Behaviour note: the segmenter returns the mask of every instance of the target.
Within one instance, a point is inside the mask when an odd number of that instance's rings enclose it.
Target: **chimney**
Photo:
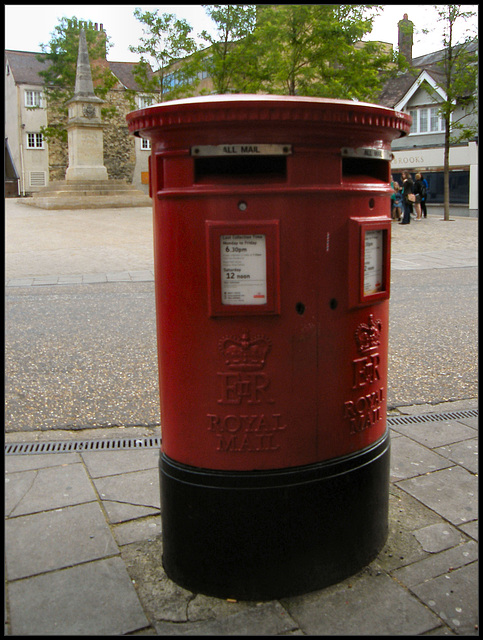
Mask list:
[[[402,20],[398,21],[398,43],[399,53],[403,55],[410,66],[412,65],[412,57],[413,35],[414,23],[408,19],[408,14],[405,13]]]

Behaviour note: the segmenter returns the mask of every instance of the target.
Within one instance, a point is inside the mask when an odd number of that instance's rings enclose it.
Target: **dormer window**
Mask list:
[[[410,135],[430,133],[440,133],[445,131],[444,120],[438,112],[440,107],[422,107],[420,108],[410,109],[409,112],[413,120],[410,131]]]

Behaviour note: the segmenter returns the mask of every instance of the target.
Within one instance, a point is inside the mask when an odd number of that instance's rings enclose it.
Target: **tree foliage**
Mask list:
[[[260,68],[262,76],[261,88],[271,93],[365,100],[375,96],[381,84],[380,72],[394,62],[392,55],[375,43],[360,45],[361,39],[372,30],[372,22],[378,10],[374,5],[286,5],[264,5],[260,7],[256,33],[260,54]]]
[[[449,220],[449,206],[450,202],[449,185],[449,156],[451,143],[471,139],[476,134],[478,125],[477,110],[478,54],[477,35],[468,28],[461,42],[456,42],[455,35],[455,24],[460,24],[476,17],[475,12],[465,10],[465,5],[439,5],[435,7],[438,15],[438,21],[442,23],[444,48],[442,61],[438,64],[440,75],[438,83],[447,96],[441,101],[439,111],[445,123],[444,158],[444,220]]]
[[[192,27],[183,19],[179,19],[173,14],[164,13],[158,16],[158,9],[153,12],[146,11],[136,8],[134,15],[143,25],[143,35],[140,40],[141,44],[137,46],[129,46],[131,51],[140,55],[141,59],[135,68],[134,75],[139,85],[157,101],[164,101],[193,93],[194,87],[193,79],[196,78],[197,62],[192,56],[198,49],[196,42],[191,35]],[[183,64],[176,66],[179,60],[183,60]]]
[[[275,94],[316,96],[345,99],[375,100],[389,74],[394,73],[404,65],[404,59],[379,43],[361,41],[372,29],[373,19],[382,8],[378,5],[203,5],[214,26],[213,35],[204,30],[200,35],[207,46],[196,51],[190,35],[191,28],[185,23],[182,31],[172,15],[164,14],[164,21],[150,13],[137,10],[135,15],[145,25],[146,33],[142,46],[130,49],[143,55],[148,54],[156,61],[156,70],[150,81],[163,83],[175,64],[177,73],[183,81],[178,83],[177,94],[161,92],[162,100],[191,94],[193,89],[192,82],[201,71],[206,71],[212,80],[214,93],[271,93]],[[150,88],[148,60],[142,59],[138,77],[143,87]]]
[[[346,99],[370,100],[376,97],[388,73],[402,66],[404,60],[377,43],[366,43],[361,47],[361,39],[372,31],[372,22],[380,9],[379,5],[204,5],[217,27],[217,37],[209,38],[215,89],[217,93],[236,92],[261,92],[288,95],[316,96]]]
[[[208,15],[214,23],[217,32],[214,37],[204,30],[200,36],[208,43],[209,48],[199,56],[200,62],[213,81],[213,91],[220,94],[249,90],[253,86],[253,76],[255,75],[254,60],[256,53],[252,36],[256,23],[256,5],[203,5]]]
[[[477,107],[478,51],[476,44],[477,38],[475,34],[467,33],[462,42],[456,42],[454,36],[455,23],[475,17],[476,13],[463,10],[464,5],[442,5],[438,10],[439,21],[443,23],[443,35],[444,53],[443,58],[439,65],[441,76],[440,85],[446,93],[446,99],[441,103],[440,112],[448,126],[447,128],[451,138],[451,142],[458,142],[473,137],[477,130],[476,118],[468,119],[468,115],[476,115]],[[459,108],[464,108],[464,113],[457,119],[453,116]]]

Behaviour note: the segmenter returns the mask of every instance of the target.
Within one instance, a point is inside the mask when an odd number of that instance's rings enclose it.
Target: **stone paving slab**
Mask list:
[[[121,469],[123,474],[135,471],[139,471],[149,469],[158,469],[159,461],[159,451],[156,449],[145,449],[147,450],[105,451],[96,451],[82,452],[82,457],[87,468],[91,478],[96,478],[119,474]]]
[[[400,487],[416,498],[425,505],[455,525],[462,524],[478,518],[478,504],[477,500],[478,486],[476,477],[460,467],[451,467],[433,473],[401,481],[395,484]]]
[[[85,502],[96,500],[96,494],[83,466],[79,464],[70,464],[59,467],[49,467],[31,471],[9,474],[6,481],[17,494],[17,503],[10,508],[9,517],[28,514],[78,504]],[[22,474],[29,474],[27,483]],[[23,489],[19,494],[18,483]]]
[[[469,471],[474,474],[478,473],[478,439],[476,438],[467,440],[450,445],[443,446],[435,449],[435,452],[443,456],[447,457],[449,461],[455,462]]]
[[[100,498],[104,501],[117,501],[147,507],[160,508],[159,477],[159,472],[157,468],[151,468],[145,470],[130,472],[115,476],[108,476],[94,479],[94,483],[99,493]]]
[[[413,592],[445,622],[446,622],[457,635],[476,635],[478,631],[478,605],[475,596],[478,592],[478,572],[477,563],[476,562],[458,569],[412,588]]]
[[[81,459],[78,453],[56,453],[48,454],[34,455],[7,456],[5,459],[5,469],[7,473],[26,471],[35,469],[39,469],[47,467],[56,467],[69,464],[80,463]]]
[[[434,452],[405,436],[400,435],[391,439],[391,481],[400,480],[416,476],[436,470],[451,466],[453,465],[448,459]]]
[[[131,520],[153,516],[159,512],[159,509],[155,507],[151,507],[141,506],[123,502],[103,500],[103,508],[105,509],[109,523],[116,524]]]
[[[245,636],[285,635],[292,631],[297,630],[298,626],[284,608],[277,601],[269,603],[261,603],[254,609],[237,613],[225,618],[208,620],[196,622],[188,622],[182,625],[168,622],[156,622],[155,627],[157,634],[162,636],[171,635],[176,636],[180,635],[213,636],[241,635]]]
[[[306,635],[360,635],[361,631],[368,636],[387,635],[400,635],[404,629],[404,635],[419,635],[441,626],[439,618],[394,581],[384,574],[374,577],[362,574],[322,591],[291,599],[283,599],[282,603]]]
[[[161,518],[159,514],[155,516],[150,516],[143,518],[139,518],[126,522],[121,522],[113,528],[113,533],[116,540],[119,545],[124,545],[145,540],[153,540],[161,534]]]
[[[475,435],[471,428],[462,424],[458,421],[439,421],[419,424],[397,425],[393,425],[393,430],[414,440],[427,447],[434,448],[468,439]]]
[[[478,547],[475,541],[469,541],[439,553],[435,553],[417,562],[397,570],[392,575],[401,583],[411,588],[414,586],[424,583],[431,579],[448,574],[455,569],[473,563],[478,557]]]
[[[5,545],[7,573],[9,581],[46,572],[120,553],[97,501],[95,502],[11,519],[7,520],[5,527]],[[44,532],[43,536],[38,534]]]
[[[39,576],[11,583],[8,589],[8,595],[11,602],[10,611],[11,635],[64,635],[68,636],[85,635],[117,635],[128,634],[149,625],[122,560],[117,557],[77,566],[61,571],[47,573]]]
[[[424,551],[431,553],[436,553],[456,546],[462,541],[462,537],[458,530],[447,523],[439,523],[434,525],[430,525],[414,532],[415,537],[421,545]]]
[[[459,529],[467,535],[472,538],[476,541],[478,541],[479,537],[478,520],[476,520],[460,525]]]
[[[479,427],[479,421],[478,417],[469,417],[465,418],[460,418],[459,422],[472,428],[478,431]]]

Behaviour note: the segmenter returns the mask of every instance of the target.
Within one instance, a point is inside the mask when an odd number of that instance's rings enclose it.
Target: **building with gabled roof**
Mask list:
[[[443,171],[444,163],[444,122],[439,113],[439,103],[446,99],[443,83],[444,76],[439,65],[444,58],[445,49],[412,59],[411,45],[407,40],[401,48],[401,39],[408,34],[407,24],[407,13],[401,22],[406,22],[406,28],[403,34],[399,34],[400,51],[405,54],[410,64],[409,71],[388,81],[380,94],[379,103],[384,106],[408,113],[412,116],[413,122],[409,136],[393,141],[392,148],[394,159],[391,166],[394,178],[401,183],[400,174],[403,170],[409,170],[414,177],[416,172],[421,172],[429,184],[427,203],[428,211],[442,211],[444,199],[443,187],[444,183]],[[471,216],[478,216],[478,141],[476,136],[472,140],[450,145],[450,202],[452,214]],[[463,118],[470,124],[475,124],[476,116],[467,115],[463,105],[458,105],[453,118]],[[467,47],[470,52],[477,52],[479,43],[475,42]]]

